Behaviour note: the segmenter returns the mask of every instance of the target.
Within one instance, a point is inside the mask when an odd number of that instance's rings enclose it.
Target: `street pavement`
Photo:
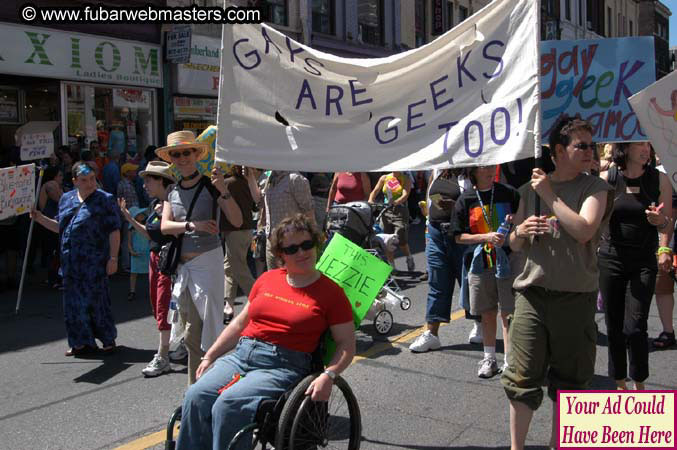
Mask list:
[[[0,449],[122,449],[162,448],[162,432],[173,409],[180,403],[187,381],[186,366],[174,364],[172,373],[151,379],[144,378],[140,373],[156,352],[158,335],[147,298],[147,281],[140,276],[137,292],[142,293],[134,302],[127,302],[128,276],[114,275],[111,284],[120,350],[113,355],[76,359],[63,356],[67,349],[60,293],[41,286],[42,272],[29,277],[20,314],[14,315],[16,291],[0,293]],[[405,272],[397,276],[412,301],[411,310],[391,308],[396,324],[386,337],[377,335],[371,322],[365,321],[357,332],[359,355],[344,375],[358,399],[362,414],[363,434],[362,449],[431,449],[509,448],[508,405],[498,377],[487,380],[479,379],[476,374],[478,361],[482,358],[482,346],[467,344],[467,338],[471,325],[458,310],[454,314],[452,322],[440,329],[442,349],[424,354],[412,354],[407,347],[419,333],[425,314],[427,283],[420,278],[426,263],[423,248],[423,225],[412,227],[412,242],[417,272]],[[647,382],[647,389],[677,389],[677,348],[650,353],[650,377]],[[599,327],[596,368],[593,383],[594,389],[612,389],[614,385],[607,377],[607,351],[603,314],[596,314]],[[530,449],[544,448],[549,439],[551,407],[547,399],[534,417],[527,443]],[[648,335],[654,337],[661,331],[656,309],[652,304]],[[407,266],[401,256],[396,262],[401,270]],[[454,297],[454,311],[459,309],[457,288]],[[503,350],[499,339],[498,352]]]

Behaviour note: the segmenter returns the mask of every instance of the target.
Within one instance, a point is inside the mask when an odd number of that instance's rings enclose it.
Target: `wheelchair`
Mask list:
[[[334,381],[329,400],[325,402],[314,402],[305,392],[313,380],[319,376],[324,366],[313,363],[314,370],[321,370],[307,376],[277,399],[263,400],[259,405],[254,422],[241,429],[230,442],[228,449],[234,449],[252,431],[252,443],[250,448],[255,449],[258,445],[263,450],[270,448],[277,450],[315,450],[326,447],[349,450],[356,450],[360,449],[361,433],[361,416],[359,406],[351,389],[344,379],[338,375]],[[172,414],[167,426],[166,433],[165,450],[174,450],[176,444],[173,436],[175,425],[181,421],[181,405]]]

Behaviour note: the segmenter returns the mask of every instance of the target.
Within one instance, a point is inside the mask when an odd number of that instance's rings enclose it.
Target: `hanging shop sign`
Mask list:
[[[212,38],[204,36],[192,35],[190,62],[185,64],[179,64],[177,67],[177,82],[176,91],[181,94],[202,95],[214,97],[218,97],[221,44],[221,40],[217,38]]]

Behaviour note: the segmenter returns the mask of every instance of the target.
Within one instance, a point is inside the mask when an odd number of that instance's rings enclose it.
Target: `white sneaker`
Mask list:
[[[407,268],[410,272],[415,270],[415,264],[414,260],[412,256],[408,256],[406,259]]]
[[[422,334],[409,346],[409,350],[413,352],[418,353],[426,352],[430,350],[436,350],[440,348],[441,344],[439,338],[431,333],[428,329]]]
[[[503,373],[508,369],[508,362],[506,361],[504,361],[503,364],[500,369],[500,372]]]
[[[482,360],[479,363],[478,373],[478,377],[483,378],[490,378],[494,376],[500,372],[497,365],[497,361],[495,357],[487,357]]]
[[[180,362],[186,359],[188,355],[188,353],[182,340],[178,347],[173,351],[169,352],[169,360],[172,362]]]
[[[413,225],[417,225],[421,223],[421,219],[419,217],[417,217],[415,218],[411,221],[412,226]]]
[[[171,371],[171,367],[168,359],[163,357],[158,354],[155,354],[153,360],[142,370],[142,374],[147,377],[155,377],[160,375]]]
[[[468,342],[471,344],[483,344],[482,329],[480,323],[476,321],[473,321],[474,324],[468,338]]]

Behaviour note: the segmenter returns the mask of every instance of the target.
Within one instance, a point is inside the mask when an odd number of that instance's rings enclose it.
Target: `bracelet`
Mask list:
[[[327,369],[325,370],[324,370],[323,374],[325,374],[334,382],[337,376],[337,373],[331,370]]]
[[[656,253],[657,256],[659,256],[662,254],[672,254],[673,252],[671,248],[669,247],[659,247]]]
[[[228,191],[220,196],[221,199],[227,200],[231,198],[232,196]]]
[[[211,361],[210,359],[205,356],[204,356],[200,358],[200,361]]]

